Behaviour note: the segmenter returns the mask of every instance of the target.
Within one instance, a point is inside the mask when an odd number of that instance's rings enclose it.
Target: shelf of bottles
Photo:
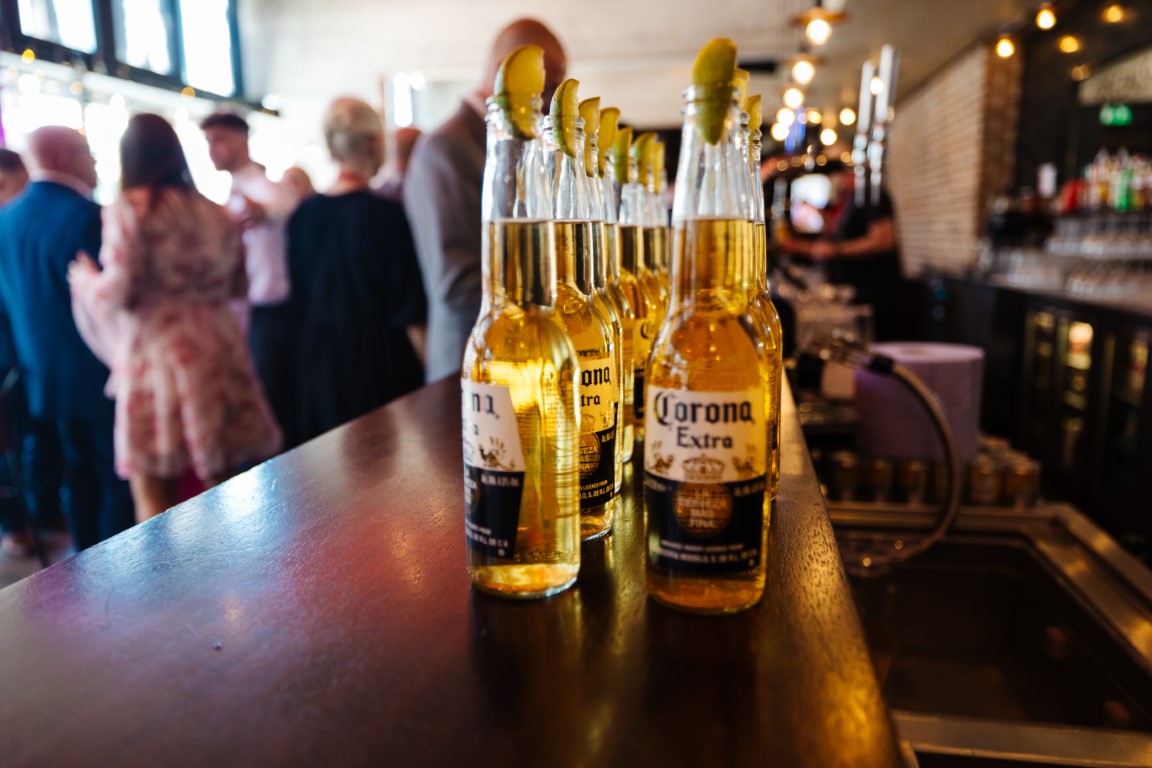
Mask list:
[[[1152,158],[1120,152],[1112,155],[1102,150],[1085,170],[1082,178],[1070,180],[1046,208],[1030,194],[1016,199],[1002,197],[997,200],[990,216],[990,236],[978,245],[978,263],[983,272],[1015,287],[1044,290],[1105,304],[1116,304],[1152,311]]]

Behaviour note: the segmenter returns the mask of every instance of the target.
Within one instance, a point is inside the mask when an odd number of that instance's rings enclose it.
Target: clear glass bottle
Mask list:
[[[618,283],[633,311],[634,320],[633,331],[634,388],[633,401],[634,438],[637,443],[644,442],[645,379],[647,362],[658,327],[656,323],[658,315],[657,302],[650,294],[641,278],[641,266],[644,262],[643,249],[643,207],[642,190],[636,180],[637,176],[636,165],[627,146],[621,152],[621,146],[631,135],[626,128],[620,134],[614,147],[613,168],[619,188],[619,268]]]
[[[616,400],[615,477],[614,492],[619,495],[623,482],[624,442],[626,437],[624,427],[624,388],[631,379],[624,374],[626,368],[624,329],[622,318],[623,309],[608,288],[608,259],[603,209],[601,176],[603,167],[599,159],[598,136],[594,133],[587,133],[585,141],[585,168],[589,210],[592,221],[592,248],[591,265],[586,292],[608,322],[613,346],[613,359],[617,392]]]
[[[767,249],[765,207],[760,171],[762,134],[757,126],[750,126],[748,149],[750,219],[752,227],[749,286],[749,308],[762,324],[762,332],[767,335],[763,342],[769,345],[772,356],[772,384],[773,400],[768,438],[769,446],[769,463],[768,484],[770,497],[775,499],[778,493],[780,477],[780,420],[782,381],[784,375],[783,352],[783,331],[780,315],[772,300],[770,286],[767,276]]]
[[[610,322],[591,285],[594,230],[589,202],[585,168],[583,120],[576,115],[562,116],[555,111],[546,121],[543,133],[543,146],[551,187],[551,216],[556,256],[555,308],[557,321],[564,327],[576,350],[579,368],[579,399],[581,415],[581,431],[579,448],[580,526],[582,539],[592,539],[611,531],[617,505],[616,480],[618,467],[616,446],[619,399],[617,361]],[[561,147],[556,137],[563,130],[570,135],[568,151]]]
[[[656,329],[661,325],[669,303],[669,289],[659,277],[660,266],[665,245],[664,230],[657,211],[658,205],[656,198],[655,169],[656,134],[650,132],[641,135],[633,145],[632,156],[637,168],[637,182],[634,189],[625,187],[625,198],[635,195],[630,201],[637,213],[634,218],[641,223],[643,245],[639,252],[641,258],[636,273],[656,307],[654,322]]]
[[[484,260],[489,278],[483,285],[488,312],[481,314],[466,346],[461,375],[468,569],[474,586],[484,591],[509,597],[532,598],[555,594],[575,582],[580,564],[578,367],[576,349],[554,317],[555,263],[548,180],[538,139],[518,138],[505,110],[492,101],[487,112],[488,133],[482,202]]]
[[[674,239],[671,308],[653,349],[649,365],[644,463],[648,555],[646,576],[649,595],[664,604],[699,613],[729,613],[752,607],[764,593],[765,545],[771,507],[768,493],[767,423],[771,416],[771,360],[748,313],[744,249],[747,216],[743,191],[748,165],[738,151],[734,134],[739,125],[734,89],[693,86],[688,90],[673,216]]]
[[[632,461],[635,441],[634,424],[635,365],[634,344],[636,316],[631,304],[621,285],[621,253],[618,220],[619,205],[617,185],[613,181],[614,174],[607,172],[606,162],[601,162],[600,187],[600,200],[603,226],[604,292],[620,320],[622,336],[621,357],[624,370],[621,420],[622,428],[621,458],[624,463]],[[607,157],[610,147],[604,147],[603,151]]]

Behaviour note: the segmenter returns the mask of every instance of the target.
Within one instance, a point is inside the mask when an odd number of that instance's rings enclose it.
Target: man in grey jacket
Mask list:
[[[535,43],[544,49],[546,74],[545,111],[556,87],[566,76],[566,59],[562,46],[550,30],[540,22],[522,18],[506,26],[495,38],[479,88],[465,96],[456,113],[417,144],[405,181],[403,200],[414,238],[428,304],[426,379],[430,382],[459,371],[467,339],[478,316],[481,299],[481,265],[482,245],[481,190],[486,150],[485,100],[492,95],[495,75],[504,58],[518,46]]]

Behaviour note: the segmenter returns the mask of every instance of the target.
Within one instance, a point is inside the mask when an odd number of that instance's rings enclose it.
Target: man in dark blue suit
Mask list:
[[[64,473],[61,506],[67,518],[77,552],[130,527],[134,521],[128,485],[115,476],[113,450],[113,404],[103,393],[109,372],[82,341],[72,315],[67,270],[79,251],[98,255],[101,235],[100,207],[90,199],[96,180],[95,164],[85,139],[75,130],[54,126],[37,129],[29,138],[29,153],[33,169],[32,182],[20,197],[0,211],[0,310],[8,314],[28,401],[28,411],[37,429],[57,432],[63,453]],[[29,501],[35,511],[36,494],[29,488]]]

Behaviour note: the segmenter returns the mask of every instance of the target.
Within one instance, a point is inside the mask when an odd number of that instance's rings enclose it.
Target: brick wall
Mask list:
[[[890,136],[888,185],[895,204],[905,273],[918,274],[926,268],[961,269],[973,258],[975,241],[983,231],[985,211],[989,197],[1010,188],[1014,172],[1013,155],[1018,117],[1020,73],[1019,57],[1005,60],[996,57],[989,46],[980,45],[959,56],[916,91],[899,101]]]

